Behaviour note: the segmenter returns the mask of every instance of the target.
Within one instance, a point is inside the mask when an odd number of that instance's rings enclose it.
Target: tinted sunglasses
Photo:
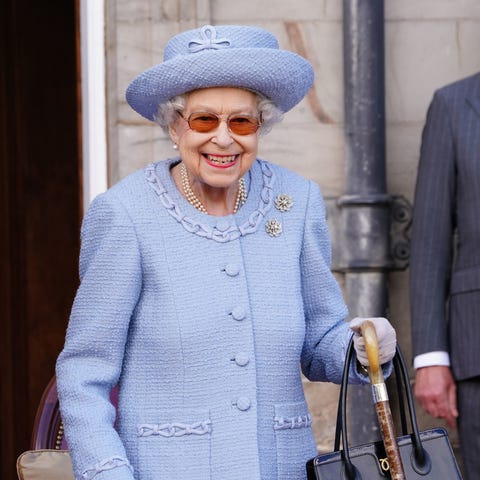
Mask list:
[[[222,120],[222,117],[214,113],[206,112],[193,112],[186,119],[178,109],[177,112],[188,124],[191,130],[201,133],[206,133],[215,130],[220,124]],[[261,125],[261,123],[259,119],[253,116],[242,114],[233,114],[226,118],[227,127],[231,133],[239,135],[249,135],[255,133]]]

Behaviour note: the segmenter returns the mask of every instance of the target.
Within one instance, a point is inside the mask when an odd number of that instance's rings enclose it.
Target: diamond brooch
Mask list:
[[[276,208],[281,212],[286,212],[290,210],[293,204],[293,201],[290,195],[286,194],[280,194],[275,198],[274,203]],[[278,237],[282,232],[282,225],[278,219],[272,219],[266,222],[265,227],[267,234],[272,237]]]
[[[293,204],[293,201],[291,197],[287,194],[281,194],[276,197],[276,198],[274,202],[277,209],[282,212],[285,212],[290,210]]]
[[[280,222],[276,219],[272,219],[268,221],[267,221],[265,225],[265,228],[268,235],[272,237],[276,237],[280,235],[282,232],[282,226]]]

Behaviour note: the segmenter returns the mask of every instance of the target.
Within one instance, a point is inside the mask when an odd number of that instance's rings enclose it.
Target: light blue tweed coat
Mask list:
[[[304,398],[300,370],[311,380],[339,382],[350,332],[345,321],[346,309],[338,286],[330,271],[330,247],[322,198],[317,185],[283,168],[258,159],[246,176],[248,199],[237,214],[225,217],[208,216],[196,210],[177,192],[168,170],[176,159],[160,162],[134,173],[94,200],[83,221],[80,265],[81,283],[74,303],[64,348],[57,362],[58,391],[66,435],[77,479],[114,480],[305,480],[305,462],[316,454],[310,416]],[[119,384],[119,405],[115,429],[115,412],[109,401],[109,390]],[[286,193],[293,201],[291,208],[283,212],[275,206],[275,198]],[[272,220],[278,220],[275,237],[265,231]]]

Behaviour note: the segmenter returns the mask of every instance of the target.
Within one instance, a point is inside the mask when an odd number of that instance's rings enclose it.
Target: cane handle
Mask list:
[[[361,325],[361,331],[365,344],[366,351],[369,364],[369,368],[368,368],[370,379],[372,384],[378,384],[383,382],[383,376],[380,364],[378,339],[376,333],[375,327],[372,321],[368,320]]]
[[[379,423],[385,448],[390,465],[390,471],[392,480],[406,480],[398,445],[396,438],[388,399],[388,395],[385,384],[379,358],[379,346],[374,323],[368,320],[361,325],[361,331],[365,344],[369,365],[368,369]]]

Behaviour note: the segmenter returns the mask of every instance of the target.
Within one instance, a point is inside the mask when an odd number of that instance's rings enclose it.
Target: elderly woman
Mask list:
[[[300,370],[311,380],[339,382],[351,332],[342,295],[330,271],[330,248],[321,193],[315,183],[257,157],[259,136],[304,97],[314,80],[311,65],[299,55],[279,49],[275,37],[264,29],[242,26],[208,26],[174,36],[165,48],[165,61],[140,74],[127,89],[127,101],[141,115],[157,122],[169,133],[179,156],[152,164],[124,179],[93,201],[82,226],[81,282],[72,310],[65,346],[57,362],[58,391],[67,440],[77,478],[101,480],[239,480],[306,479],[305,462],[316,454],[310,415],[304,398]],[[383,362],[389,362],[395,349],[395,332],[386,319],[376,319]],[[118,411],[109,402],[109,392],[118,385]],[[368,363],[361,341],[356,341],[358,360]],[[363,374],[352,367],[351,381],[365,381]],[[364,319],[354,319],[356,331]]]

